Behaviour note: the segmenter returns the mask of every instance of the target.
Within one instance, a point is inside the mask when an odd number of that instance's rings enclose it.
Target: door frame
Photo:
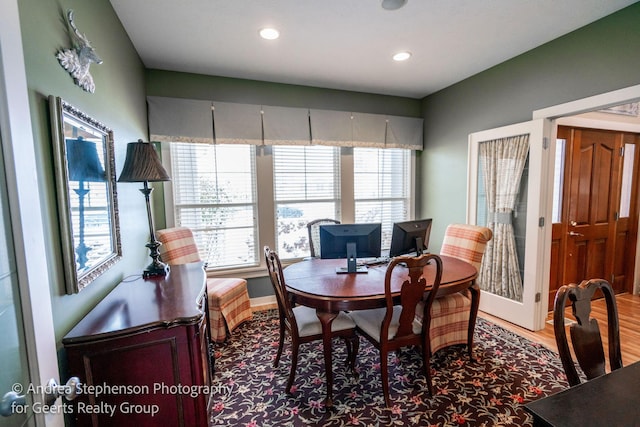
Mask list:
[[[607,225],[608,233],[607,237],[613,245],[606,250],[607,256],[604,266],[605,270],[601,277],[611,280],[616,293],[623,292],[633,292],[633,282],[635,263],[637,255],[637,225],[633,221],[638,218],[638,207],[636,199],[638,191],[635,185],[629,190],[634,190],[632,197],[634,204],[629,216],[618,219],[608,218]],[[608,201],[610,212],[616,212],[620,210],[622,169],[627,153],[617,152],[625,148],[622,135],[640,134],[640,119],[636,118],[637,123],[633,123],[616,121],[614,116],[610,122],[603,118],[596,118],[575,116],[555,120],[558,127],[562,126],[570,131],[563,136],[558,135],[559,140],[566,139],[566,162],[563,169],[565,176],[565,181],[569,179],[567,173],[576,173],[568,170],[570,166],[569,153],[575,152],[576,147],[572,147],[574,129],[577,136],[584,132],[595,132],[599,135],[609,135],[613,138],[616,145],[613,161],[618,162],[620,169],[614,178],[614,171],[609,171],[610,179],[615,183],[611,197]],[[557,226],[557,238],[567,241],[559,244],[558,265],[558,270],[551,272],[557,275],[556,281],[562,274],[566,283],[575,280],[581,280],[582,275],[577,277],[570,275],[568,279],[563,268],[559,267],[569,262],[567,253],[563,253],[565,248],[570,254],[574,238],[566,236],[573,231],[579,231],[585,224],[581,224],[574,228],[569,224],[569,219],[573,219],[570,208],[566,204],[571,196],[569,186],[566,182],[561,203],[568,211],[562,213],[560,222],[552,224],[555,231]],[[634,244],[628,251],[624,250],[625,265],[624,270],[618,270],[611,263],[616,256],[620,231],[619,227],[627,227],[623,224],[628,224],[629,239],[633,242],[627,242],[623,244]],[[624,287],[621,289],[618,274],[624,275]],[[550,287],[549,294],[551,299],[557,290]],[[637,158],[638,143],[636,143],[636,152],[632,155]],[[633,178],[634,182],[638,180],[636,171]],[[581,237],[575,237],[579,242]],[[564,283],[559,281],[558,286]],[[619,148],[616,144],[622,144]]]
[[[589,128],[595,125],[602,129],[611,129],[611,124],[606,127],[604,121],[571,117],[579,114],[613,106],[640,100],[640,84],[613,91],[541,109],[532,111],[532,119],[545,119],[551,121],[551,131],[555,135],[558,124],[582,126],[588,124]],[[640,268],[639,257],[636,257],[634,270],[633,285],[634,294],[640,293]],[[637,127],[616,123],[616,130],[640,132]],[[548,293],[549,281],[548,276],[545,282],[543,294]],[[552,204],[547,208],[547,217],[550,225]],[[546,244],[545,253],[551,253],[550,239]],[[640,238],[636,246],[636,254],[640,253]],[[550,133],[547,138],[554,144],[555,140]],[[553,165],[550,165],[549,173],[553,174]]]
[[[59,371],[51,299],[51,288],[46,263],[48,258],[44,242],[46,238],[42,213],[41,199],[37,177],[37,168],[32,126],[18,6],[18,0],[0,1],[0,99],[0,128],[2,133],[11,227],[13,232],[20,303],[23,315],[29,378],[34,386],[46,385],[48,380],[52,378],[59,382]],[[35,425],[64,426],[63,414],[49,414],[35,413]],[[43,396],[34,394],[32,402],[42,403]],[[2,395],[9,390],[0,390]]]

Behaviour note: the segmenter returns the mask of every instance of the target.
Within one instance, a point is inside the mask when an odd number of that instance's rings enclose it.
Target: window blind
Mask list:
[[[260,264],[257,243],[257,211],[255,149],[254,145],[219,145],[172,142],[170,148],[175,224],[192,228],[202,259],[212,268],[223,268]]]
[[[410,156],[410,151],[403,149],[388,149],[354,148],[354,185],[355,221],[364,223],[377,222],[382,223],[382,249],[389,249],[390,245],[393,223],[410,219]]]
[[[312,220],[322,218],[339,219],[340,191],[339,149],[335,147],[319,146],[273,146],[274,188],[277,231],[276,241],[279,253],[282,259],[310,256],[309,244],[306,224]]]

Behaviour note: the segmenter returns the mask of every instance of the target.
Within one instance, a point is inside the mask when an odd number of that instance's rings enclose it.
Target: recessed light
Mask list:
[[[259,31],[260,36],[264,39],[270,40],[274,40],[278,38],[279,36],[279,31],[273,28],[264,28]]]
[[[393,55],[393,60],[398,61],[404,61],[410,58],[412,54],[411,53],[407,51],[402,51],[404,52],[399,52]]]
[[[386,10],[395,10],[400,8],[404,6],[407,2],[407,0],[383,0],[382,3],[382,7]]]

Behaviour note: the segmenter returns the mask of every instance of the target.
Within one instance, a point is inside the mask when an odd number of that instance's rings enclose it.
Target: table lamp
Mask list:
[[[150,205],[150,195],[153,189],[148,187],[148,182],[169,181],[170,179],[168,174],[162,165],[159,157],[154,147],[151,143],[140,141],[128,143],[126,157],[124,167],[117,182],[142,182],[144,187],[140,190],[145,196],[149,227],[150,237],[150,241],[146,245],[150,250],[150,255],[152,262],[146,268],[143,273],[144,278],[159,276],[164,276],[168,273],[169,267],[160,260],[159,247],[162,245],[156,239]]]
[[[87,254],[92,248],[85,245],[85,197],[90,191],[90,187],[85,187],[85,183],[90,182],[106,182],[105,171],[101,163],[98,155],[96,142],[85,140],[80,136],[76,139],[66,139],[66,155],[68,174],[68,180],[78,182],[78,187],[74,191],[78,197],[78,213],[79,217],[78,244],[76,248],[77,261],[78,265],[77,268],[81,271],[85,268],[88,260]]]

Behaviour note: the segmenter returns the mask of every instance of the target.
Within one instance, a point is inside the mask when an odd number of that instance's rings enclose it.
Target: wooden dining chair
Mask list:
[[[265,246],[264,253],[270,278],[276,297],[279,314],[279,343],[277,352],[274,362],[274,367],[278,367],[283,350],[286,332],[290,335],[292,350],[292,356],[290,372],[285,390],[289,394],[293,384],[297,367],[299,348],[301,344],[322,340],[322,327],[315,309],[301,305],[293,306],[289,293],[287,292],[281,262],[276,252]],[[341,311],[331,324],[332,337],[340,337],[344,339],[347,349],[347,364],[351,370],[355,372],[355,361],[359,345],[355,329],[355,324],[348,314]]]
[[[244,322],[252,319],[252,314],[246,280],[241,278],[207,278],[207,300],[208,304],[211,340],[217,342],[223,342],[234,329]],[[192,232],[188,227],[174,227],[156,231],[156,235],[161,244],[161,259],[169,265],[176,265],[202,261]]]
[[[313,257],[320,257],[321,254],[320,249],[320,238],[319,227],[322,225],[340,224],[340,221],[332,219],[316,219],[307,223],[308,234],[309,238],[310,256]]]
[[[480,294],[480,290],[475,281],[468,290],[439,297],[433,303],[430,335],[431,339],[431,350],[433,354],[440,349],[453,345],[462,344],[467,344],[469,357],[473,361],[473,340]],[[479,272],[486,245],[492,238],[492,230],[486,227],[466,224],[450,224],[446,230],[440,254],[456,258],[471,263]]]
[[[385,276],[385,295],[386,307],[377,309],[363,310],[354,311],[350,313],[356,324],[358,332],[367,338],[380,352],[382,386],[385,403],[389,408],[390,404],[388,378],[388,352],[408,346],[418,346],[422,348],[423,364],[423,372],[426,378],[429,393],[433,395],[430,367],[430,357],[431,353],[429,337],[432,305],[441,282],[442,272],[442,262],[439,256],[432,254],[425,254],[418,257],[397,257],[392,260],[387,268]],[[392,277],[398,273],[407,279],[402,283],[400,293],[400,305],[394,305],[394,297],[391,289]],[[427,284],[423,276],[424,268],[430,261],[434,261],[436,268],[436,274],[433,283]],[[423,321],[418,322],[415,317],[418,311]]]
[[[607,313],[607,318],[609,365],[611,371],[622,368],[618,312],[614,292],[608,281],[600,279],[583,280],[580,285],[574,284],[564,285],[558,289],[554,303],[554,332],[560,358],[570,386],[574,386],[582,383],[570,351],[566,334],[565,314],[567,301],[571,302],[572,312],[576,322],[569,326],[572,346],[579,366],[588,380],[606,374],[606,365],[603,342],[597,320],[590,317],[591,309],[591,301],[596,291],[600,290],[605,298]]]

